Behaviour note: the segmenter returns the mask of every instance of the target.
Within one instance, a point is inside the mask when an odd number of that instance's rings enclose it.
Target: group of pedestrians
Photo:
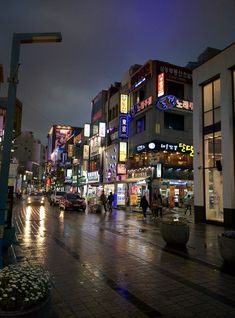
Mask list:
[[[114,196],[111,191],[107,198],[104,191],[102,191],[102,193],[100,197],[101,203],[103,205],[105,213],[106,212],[112,212],[114,197]]]
[[[140,202],[140,206],[142,209],[142,211],[144,219],[146,219],[146,217],[147,209],[150,208],[152,212],[153,218],[158,218],[160,215],[161,219],[163,215],[163,202],[162,197],[160,193],[154,193],[153,197],[153,201],[151,207],[145,195],[143,195]],[[189,211],[191,216],[192,212],[192,198],[189,193],[185,198],[184,203],[184,204],[186,208],[184,212],[186,216],[187,211]]]

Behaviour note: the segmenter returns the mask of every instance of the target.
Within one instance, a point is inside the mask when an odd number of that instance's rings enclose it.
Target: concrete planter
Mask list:
[[[182,246],[186,245],[189,239],[189,233],[190,233],[188,224],[176,224],[177,222],[175,224],[162,221],[160,228],[161,234],[163,238],[168,245],[177,245]]]
[[[218,241],[219,249],[222,259],[223,257],[224,262],[229,263],[235,264],[235,240],[234,238],[230,238],[222,235],[218,235]]]
[[[50,317],[51,301],[51,299],[50,294],[43,302],[34,307],[27,310],[17,311],[4,311],[0,310],[0,318],[8,318],[12,317],[23,318],[35,318]]]
[[[6,228],[4,229],[3,244],[3,248],[7,248],[11,246],[15,240],[15,228],[13,227],[11,228]]]

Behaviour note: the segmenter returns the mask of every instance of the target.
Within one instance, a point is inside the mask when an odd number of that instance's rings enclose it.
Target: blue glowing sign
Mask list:
[[[119,118],[119,138],[128,138],[129,134],[129,123],[128,116],[126,115],[121,115]]]
[[[162,97],[157,101],[156,105],[159,110],[167,110],[171,109],[177,105],[177,98],[173,95],[167,95]]]

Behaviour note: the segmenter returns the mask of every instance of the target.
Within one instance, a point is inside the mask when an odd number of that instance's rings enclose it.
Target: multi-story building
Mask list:
[[[20,135],[16,137],[13,147],[14,151],[12,156],[17,160],[18,164],[18,172],[17,189],[20,190],[20,188],[25,189],[33,187],[41,187],[43,183],[42,176],[43,178],[42,172],[45,160],[45,148],[38,139],[34,138],[33,132],[29,131],[23,131]]]
[[[170,201],[171,207],[180,204],[187,193],[193,194],[193,156],[192,115],[193,108],[192,97],[192,75],[189,69],[158,60],[150,60],[144,65],[140,67],[134,72],[130,73],[131,78],[129,84],[130,117],[129,149],[127,167],[127,180],[129,197],[131,205],[138,205],[140,198],[143,193],[148,196],[150,202],[153,193],[161,193],[164,198]]]
[[[195,194],[194,204],[195,206],[195,218],[196,222],[218,222],[227,226],[234,226],[235,224],[235,164],[235,69],[235,42],[213,57],[193,70],[193,85],[194,113],[194,135],[193,133],[195,151],[194,162],[194,179],[197,186],[194,190]]]

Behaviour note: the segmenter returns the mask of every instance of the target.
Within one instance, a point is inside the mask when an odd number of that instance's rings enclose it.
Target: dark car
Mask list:
[[[60,209],[69,210],[67,209],[74,210],[81,210],[85,211],[86,209],[86,204],[85,199],[80,196],[79,194],[71,193],[65,193],[59,200],[59,207]]]

